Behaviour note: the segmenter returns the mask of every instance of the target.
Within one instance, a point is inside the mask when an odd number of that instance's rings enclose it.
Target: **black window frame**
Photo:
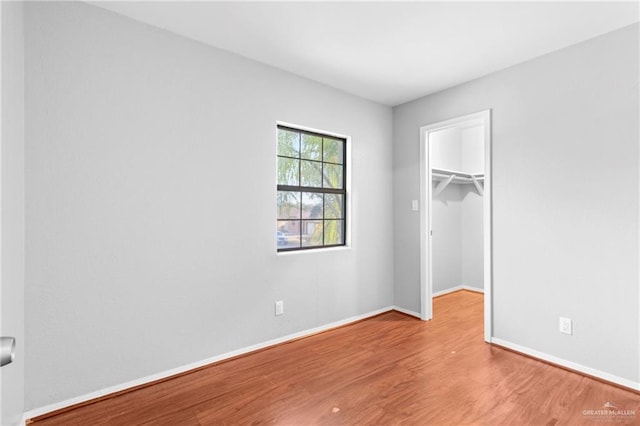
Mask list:
[[[292,157],[281,155],[276,151],[276,159],[283,158],[288,158],[295,159],[300,161],[300,168],[302,161],[312,161],[321,163],[321,176],[324,176],[324,164],[337,165],[342,166],[342,188],[316,187],[302,186],[301,177],[301,168],[298,173],[299,178],[298,185],[285,185],[277,183],[277,192],[282,191],[286,191],[302,193],[314,193],[323,194],[324,201],[324,194],[337,194],[342,195],[342,218],[336,219],[324,217],[326,213],[323,205],[322,218],[310,219],[304,219],[301,217],[297,220],[300,225],[300,245],[293,247],[279,247],[276,240],[277,252],[284,252],[305,251],[347,246],[347,211],[348,207],[347,198],[347,164],[348,160],[347,155],[347,138],[345,137],[327,133],[323,133],[285,125],[278,124],[276,134],[278,135],[279,130],[283,130],[300,134],[300,149],[301,147],[303,134],[323,138],[322,149],[320,156],[320,160],[304,160],[300,151],[297,157]],[[302,246],[302,224],[306,221],[319,221],[323,222],[323,228],[326,220],[342,220],[342,242],[338,244],[325,244],[324,237],[324,229],[322,233],[322,245]],[[328,161],[324,161],[324,138],[340,141],[342,142],[342,164],[335,163]],[[283,221],[296,221],[293,219],[281,219],[276,216],[276,223]],[[276,231],[279,231],[278,226],[276,226]]]

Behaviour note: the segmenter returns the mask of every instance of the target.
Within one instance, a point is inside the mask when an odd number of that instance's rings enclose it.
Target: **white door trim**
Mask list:
[[[420,129],[420,205],[423,206],[420,216],[420,276],[421,320],[428,320],[433,317],[432,302],[433,295],[432,286],[432,267],[431,263],[432,243],[431,233],[432,225],[431,210],[432,184],[429,142],[429,134],[433,132],[456,126],[472,120],[482,120],[484,124],[485,140],[484,139],[485,171],[483,213],[484,237],[484,338],[485,342],[491,342],[492,332],[492,233],[492,190],[491,135],[491,109],[478,112],[423,126]]]

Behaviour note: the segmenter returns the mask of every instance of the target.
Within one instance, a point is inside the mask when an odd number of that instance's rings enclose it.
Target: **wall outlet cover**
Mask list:
[[[572,321],[570,318],[560,317],[559,320],[559,329],[560,333],[571,335],[572,335]]]

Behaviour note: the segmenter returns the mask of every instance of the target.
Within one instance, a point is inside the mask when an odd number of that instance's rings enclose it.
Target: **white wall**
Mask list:
[[[460,133],[461,147],[461,170],[470,173],[484,173],[485,164],[484,139],[484,126],[480,125],[461,129]]]
[[[26,7],[26,215],[27,231],[26,322],[27,344],[26,406],[28,410],[310,328],[389,306],[393,301],[391,109],[82,3],[27,3]],[[276,120],[352,136],[352,249],[276,255],[276,207]],[[273,302],[284,299],[285,316],[274,318]]]
[[[460,220],[461,248],[461,284],[465,286],[472,287],[480,290],[484,290],[484,262],[483,229],[484,225],[483,220],[483,207],[484,197],[479,195],[474,185],[465,185],[461,187]]]
[[[419,196],[419,128],[425,125],[492,108],[493,186],[493,335],[497,338],[639,384],[639,241],[639,112],[638,24],[636,24],[430,96],[394,108],[394,190],[395,304],[416,312],[420,307],[419,216],[409,210],[409,201]],[[558,319],[561,315],[574,319],[574,336],[558,334]]]
[[[473,185],[466,185],[462,188],[461,219],[461,245],[462,285],[484,290],[484,273],[483,216],[484,212],[483,205],[484,197],[479,194]],[[484,133],[484,126],[474,126],[461,129],[460,133],[461,145],[461,170],[472,173],[484,173],[485,166]]]
[[[430,152],[432,168],[437,168],[451,170],[460,170],[461,166],[461,134],[460,129],[454,127],[442,130],[436,132],[430,133]]]
[[[450,184],[441,192],[432,198],[432,228],[433,232],[432,243],[433,252],[432,257],[433,270],[432,275],[432,282],[433,292],[438,292],[450,289],[461,285],[462,277],[462,265],[461,252],[462,248],[461,223],[461,215],[462,193],[459,185]],[[461,164],[461,131],[457,128],[449,128],[430,134],[430,154],[432,167],[451,170],[460,170]],[[434,189],[440,181],[433,181]]]
[[[16,337],[16,354],[14,362],[3,367],[0,371],[0,425],[18,425],[22,417],[24,398],[24,377],[25,361],[24,316],[23,312],[24,300],[25,239],[24,136],[24,59],[23,6],[21,2],[4,2],[0,2],[2,25],[1,44],[1,112],[1,128],[0,167],[1,171],[0,222],[1,247],[0,272],[0,335]]]
[[[483,199],[472,185],[449,184],[443,191],[433,197],[432,208],[432,266],[432,289],[434,293],[451,289],[463,285],[483,289]],[[431,164],[433,168],[438,168],[478,173],[484,171],[484,127],[454,127],[430,133]],[[433,188],[437,187],[440,181],[433,181]]]
[[[433,266],[432,277],[432,287],[434,293],[453,288],[462,285],[462,255],[463,239],[461,223],[462,219],[462,190],[461,185],[450,184],[439,194],[432,199],[432,228],[433,232],[432,241],[432,262]],[[438,184],[434,181],[434,188]]]

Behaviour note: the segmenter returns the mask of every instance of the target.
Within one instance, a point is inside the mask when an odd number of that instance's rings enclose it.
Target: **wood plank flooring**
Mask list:
[[[397,312],[391,312],[354,324],[198,370],[149,387],[143,388],[53,416],[34,420],[33,425],[231,425],[241,424],[323,425],[554,425],[640,424],[640,395],[483,343],[483,295],[462,291],[434,299],[434,320],[424,322]],[[602,407],[608,401],[620,410],[635,411],[635,415]],[[587,410],[601,410],[600,415]]]

